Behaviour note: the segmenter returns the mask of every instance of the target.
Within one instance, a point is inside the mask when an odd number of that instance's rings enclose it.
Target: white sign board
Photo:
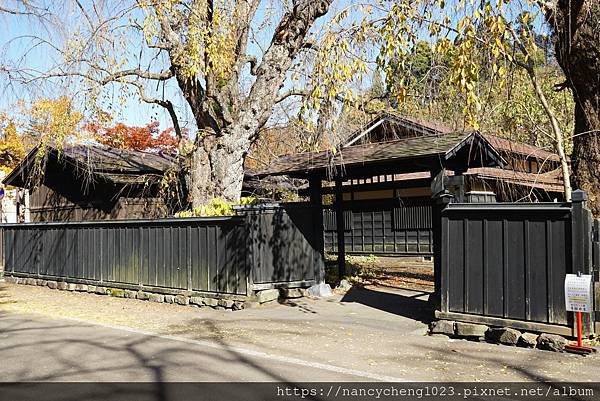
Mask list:
[[[578,276],[575,274],[567,274],[565,278],[565,285],[564,283],[565,292],[566,310],[568,311],[590,313],[592,312],[592,301],[593,297],[592,284],[592,275],[584,275]]]

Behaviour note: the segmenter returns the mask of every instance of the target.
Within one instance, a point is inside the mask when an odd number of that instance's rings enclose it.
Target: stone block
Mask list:
[[[150,296],[150,294],[146,292],[142,291],[138,291],[137,294],[137,299],[142,300],[148,300]]]
[[[174,302],[180,305],[189,305],[189,297],[184,295],[176,295],[174,298]]]
[[[39,286],[45,286],[46,284],[46,280],[40,279],[36,279],[36,285]]]
[[[543,333],[538,336],[537,341],[537,346],[539,349],[557,352],[563,352],[564,348],[567,343],[567,341],[563,336]]]
[[[123,298],[125,297],[125,292],[123,289],[115,288],[110,288],[106,290],[107,295],[114,297]]]
[[[107,293],[107,289],[105,287],[97,286],[96,289],[95,293],[99,295],[106,295]]]
[[[26,278],[25,283],[25,284],[30,285],[37,285],[37,280],[33,278]]]
[[[235,310],[240,310],[244,309],[244,302],[239,301],[235,301],[232,309]]]
[[[443,334],[449,336],[453,336],[455,333],[455,322],[447,320],[439,320],[431,322],[430,327],[430,334]]]
[[[160,294],[152,293],[150,294],[149,295],[149,301],[153,302],[157,302],[160,303],[164,302],[164,295]]]
[[[172,304],[175,302],[175,296],[171,295],[165,295],[164,300],[165,303]]]
[[[96,292],[97,286],[93,285],[88,285],[87,291],[88,293],[92,293]]]
[[[75,290],[78,291],[83,291],[87,292],[88,290],[88,286],[85,284],[76,284],[76,286]]]
[[[69,291],[75,291],[76,289],[76,284],[72,283],[67,283],[67,288],[65,288]]]
[[[204,298],[204,304],[208,306],[214,307],[218,306],[218,300],[213,298]]]
[[[4,279],[5,282],[10,284],[14,284],[16,280],[15,279],[14,277],[10,276],[5,276]]]
[[[485,338],[489,341],[506,345],[516,345],[521,335],[520,331],[510,328],[490,328],[486,333]]]
[[[484,338],[485,334],[488,329],[488,326],[484,325],[470,323],[456,322],[455,325],[455,332],[457,336],[463,337],[474,338],[472,339],[479,338]]]
[[[304,296],[304,294],[301,288],[283,288],[281,289],[280,290],[280,295],[282,298],[291,299],[300,298]]]
[[[533,333],[523,333],[519,338],[517,345],[521,347],[531,348],[535,348],[537,345],[537,341],[538,335]]]
[[[51,289],[57,289],[58,287],[58,283],[55,281],[47,281],[46,286]]]
[[[131,290],[125,290],[124,293],[124,297],[130,299],[136,299],[137,295],[137,291]]]
[[[234,301],[231,300],[221,299],[218,302],[218,306],[219,306],[230,309],[231,308],[234,306]]]
[[[57,287],[60,290],[67,290],[68,284],[65,282],[58,282]]]
[[[203,297],[190,297],[190,304],[198,306],[202,306],[205,305]]]
[[[262,304],[263,303],[270,302],[278,299],[279,297],[279,290],[277,289],[270,289],[268,290],[264,290],[257,292],[256,297],[257,295],[257,301]]]

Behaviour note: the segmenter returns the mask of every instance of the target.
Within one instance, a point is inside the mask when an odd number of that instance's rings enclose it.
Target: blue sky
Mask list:
[[[47,70],[62,62],[48,46],[42,45],[30,50],[32,40],[26,36],[32,35],[44,37],[55,43],[64,43],[65,37],[72,35],[77,26],[85,25],[85,21],[73,3],[67,1],[58,9],[54,9],[60,14],[62,33],[56,33],[56,29],[48,30],[38,22],[25,16],[0,16],[0,58],[34,69]],[[123,89],[116,85],[106,87],[104,94],[103,105],[112,105],[115,118],[130,125],[144,125],[155,119],[159,120],[163,128],[171,125],[171,120],[164,109],[141,102],[135,97],[122,100]],[[14,105],[17,100],[30,100],[39,97],[56,97],[66,94],[73,96],[77,107],[83,108],[81,88],[74,84],[52,85],[10,86],[5,74],[0,73],[0,110],[15,111]],[[182,98],[175,81],[171,80],[163,85],[154,86],[152,90],[155,96],[164,96],[176,104],[180,121],[193,130],[194,126],[188,106]],[[136,63],[147,64],[153,55],[149,48],[140,53],[139,37],[127,36],[128,43],[124,44],[127,54],[128,67],[137,67]],[[267,18],[271,21],[278,22],[283,12],[277,0],[263,2],[256,16],[254,26],[258,25]],[[329,28],[332,16],[354,3],[350,0],[336,0],[333,4],[328,15],[319,20],[313,28],[314,33]],[[259,46],[267,46],[272,36],[273,24],[260,32],[256,39],[259,45],[252,43],[248,51],[260,58],[261,51]],[[165,64],[159,60],[152,60],[153,70],[160,70]],[[349,22],[355,22],[362,16],[355,11],[348,18]],[[83,2],[91,10],[91,0]],[[243,79],[249,83],[250,77],[247,73]],[[106,4],[122,4],[120,1]],[[273,9],[267,7],[271,4],[275,4]],[[119,23],[125,23],[127,19],[122,19]],[[50,1],[54,6],[60,3]],[[22,55],[27,55],[21,62]]]
[[[63,44],[66,36],[70,36],[79,24],[85,25],[85,21],[73,4],[60,7],[62,33],[56,33],[54,28],[47,29],[35,19],[23,16],[0,16],[0,57],[12,64],[41,71],[51,70],[54,66],[62,63],[62,58],[47,45],[42,44],[31,49],[34,40],[31,36],[39,36],[53,43]],[[14,103],[20,100],[30,101],[40,97],[56,97],[66,94],[73,96],[77,107],[83,108],[81,88],[71,83],[46,85],[27,85],[26,87],[10,82],[6,74],[0,74],[0,110],[15,112]],[[163,128],[171,125],[171,121],[166,111],[158,106],[152,106],[138,100],[135,96],[126,100],[119,99],[124,90],[118,85],[108,85],[105,91],[104,105],[112,105],[114,114],[117,119],[131,125],[144,125],[155,118],[160,121]],[[194,126],[188,106],[182,98],[175,80],[153,87],[154,95],[163,96],[177,105],[179,118],[186,125],[193,129]],[[139,37],[132,37],[133,40],[126,44],[128,56],[129,67],[137,67],[136,63],[141,58],[142,65],[148,63],[154,54],[147,48],[140,58]],[[267,19],[278,22],[282,14],[281,6],[276,2],[263,2],[255,17],[255,26]],[[263,47],[269,44],[273,30],[273,23],[266,28],[261,30],[255,40]],[[340,7],[346,6],[345,1],[336,1],[330,13],[315,26],[313,30],[319,30],[336,11]],[[261,48],[251,41],[249,52],[260,58]],[[153,60],[153,70],[159,70],[166,64]],[[91,2],[83,2],[90,8]],[[249,79],[248,73],[244,79]],[[268,7],[273,3],[275,7]],[[124,18],[121,22],[127,22]]]

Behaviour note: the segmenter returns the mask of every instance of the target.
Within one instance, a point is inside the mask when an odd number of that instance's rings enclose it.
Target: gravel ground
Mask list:
[[[438,337],[426,337],[426,325],[431,316],[427,301],[428,293],[405,290],[394,290],[369,287],[352,290],[347,294],[324,300],[303,299],[283,304],[275,304],[234,312],[155,303],[21,285],[5,285],[0,292],[0,313],[19,316],[36,315],[54,319],[73,318],[90,323],[124,327],[197,340],[205,340],[295,358],[323,363],[416,381],[467,381],[568,380],[597,381],[600,357],[584,357]]]
[[[401,289],[408,289],[429,292],[434,291],[434,269],[432,261],[418,261],[413,258],[389,257],[377,257],[372,259],[368,257],[355,256],[351,259],[355,269],[361,269],[368,272],[368,278],[364,279],[365,283],[381,287]]]

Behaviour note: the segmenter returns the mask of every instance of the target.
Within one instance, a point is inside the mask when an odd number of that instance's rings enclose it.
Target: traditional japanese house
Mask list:
[[[328,151],[282,156],[260,174],[264,176],[283,175],[317,181],[325,205],[323,224],[325,249],[337,253],[338,239],[337,215],[332,200],[334,194],[339,193],[343,201],[344,235],[345,251],[351,253],[411,255],[431,256],[433,252],[433,196],[441,190],[450,191],[456,201],[471,202],[549,201],[561,199],[563,190],[558,156],[547,150],[487,134],[451,129],[442,125],[384,112],[364,127],[351,134],[339,145],[336,154]]]
[[[167,207],[159,195],[161,181],[166,171],[172,166],[173,158],[166,154],[117,149],[99,145],[66,145],[60,149],[48,144],[42,156],[38,147],[34,148],[26,157],[2,182],[6,185],[29,189],[29,210],[32,222],[123,219],[167,217],[168,213]]]

